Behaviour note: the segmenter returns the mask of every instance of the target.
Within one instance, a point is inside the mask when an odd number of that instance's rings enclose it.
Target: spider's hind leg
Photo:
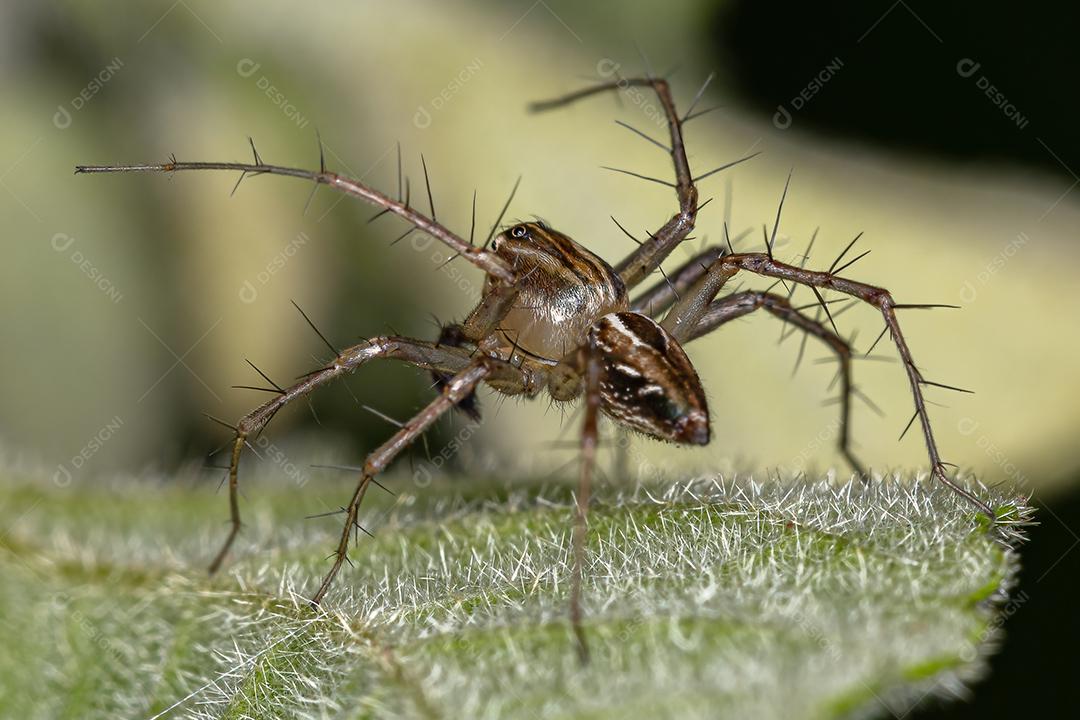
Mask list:
[[[949,477],[932,429],[923,388],[929,386],[961,391],[961,389],[926,379],[916,365],[898,320],[897,311],[913,308],[936,307],[932,305],[896,303],[889,290],[836,275],[831,268],[827,271],[814,271],[775,260],[770,253],[745,252],[724,255],[715,261],[707,273],[696,282],[691,291],[677,302],[665,317],[662,326],[680,340],[691,336],[710,306],[712,300],[727,281],[741,271],[808,287],[813,291],[834,330],[833,318],[822,296],[822,291],[833,291],[853,297],[875,308],[881,315],[904,368],[914,405],[913,423],[917,421],[924,437],[931,475],[975,507],[992,521],[996,520],[993,509],[984,501]]]
[[[793,306],[787,298],[773,293],[752,291],[746,291],[730,295],[710,303],[704,314],[690,333],[687,341],[693,340],[712,332],[724,324],[762,308],[774,316],[819,339],[831,348],[839,360],[838,378],[840,383],[840,413],[838,433],[838,449],[853,470],[865,481],[869,479],[869,474],[850,448],[850,415],[853,386],[851,382],[851,369],[852,351],[849,343],[823,323],[809,317]]]

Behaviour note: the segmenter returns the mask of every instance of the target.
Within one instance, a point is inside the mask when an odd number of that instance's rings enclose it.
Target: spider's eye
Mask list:
[[[510,236],[514,238],[519,239],[526,237],[528,233],[528,228],[524,225],[516,225],[510,229]]]

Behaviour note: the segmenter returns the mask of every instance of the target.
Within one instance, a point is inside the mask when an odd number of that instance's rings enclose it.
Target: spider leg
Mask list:
[[[466,340],[462,326],[456,323],[440,324],[440,331],[437,342],[438,346],[464,347]],[[474,392],[461,401],[456,407],[460,411],[475,422],[480,422],[482,418],[477,397]],[[439,391],[450,381],[452,376],[433,371],[430,374],[433,380],[433,387]]]
[[[484,247],[476,247],[448,229],[434,218],[434,213],[429,217],[410,206],[408,198],[395,199],[366,185],[359,180],[328,171],[320,151],[320,170],[313,170],[265,164],[252,144],[254,156],[253,163],[221,162],[183,162],[172,159],[167,163],[155,164],[76,166],[75,173],[166,172],[189,170],[220,170],[240,172],[242,177],[266,174],[298,178],[313,182],[316,186],[324,184],[341,192],[361,199],[405,219],[415,228],[440,241],[489,275],[511,284],[514,280],[514,274],[504,261]],[[425,163],[425,181],[427,176]]]
[[[712,332],[727,322],[746,315],[762,307],[776,317],[820,339],[835,352],[840,363],[839,377],[841,385],[840,404],[840,423],[838,437],[839,450],[854,471],[865,480],[869,477],[862,464],[850,449],[850,414],[852,387],[851,382],[851,366],[852,352],[849,343],[824,324],[804,314],[792,306],[786,297],[772,293],[752,291],[744,291],[712,301],[687,340],[691,341]]]
[[[500,384],[512,382],[515,376],[521,378],[521,373],[508,363],[485,356],[480,356],[468,363],[447,382],[439,396],[405,424],[389,439],[376,449],[366,458],[360,479],[346,510],[346,518],[335,554],[335,560],[310,602],[317,606],[322,600],[346,559],[350,535],[356,525],[359,506],[374,477],[384,470],[400,452],[417,438],[439,418],[472,393],[481,381],[498,378]]]
[[[505,284],[496,281],[486,290],[477,307],[473,309],[462,324],[462,334],[465,339],[478,344],[495,332],[498,325],[506,316],[512,308],[517,297],[519,289],[517,284]],[[528,273],[522,279],[528,278]]]
[[[688,292],[694,283],[707,272],[712,263],[724,253],[725,249],[721,246],[710,246],[696,254],[682,265],[674,272],[643,292],[631,302],[631,310],[654,317],[666,310],[684,294]]]
[[[460,372],[470,364],[469,351],[445,346],[439,347],[429,342],[402,337],[376,337],[365,343],[345,349],[327,365],[305,376],[241,418],[234,428],[235,435],[228,474],[231,529],[225,541],[209,567],[211,575],[220,568],[241,528],[238,494],[238,469],[244,446],[251,447],[249,439],[256,437],[266,426],[278,411],[288,404],[337,378],[349,373],[370,360],[377,358],[392,358],[401,360],[422,368],[452,374]]]
[[[582,620],[583,615],[581,605],[583,567],[588,528],[587,519],[590,498],[592,473],[594,468],[598,438],[598,416],[601,398],[600,387],[602,368],[602,359],[598,349],[591,341],[587,347],[585,367],[584,388],[585,408],[581,439],[581,453],[579,486],[576,498],[575,520],[573,531],[573,569],[570,604],[570,621],[575,636],[578,655],[582,664],[588,663],[590,655]]]
[[[766,253],[739,253],[723,256],[715,261],[708,272],[698,280],[687,294],[673,306],[661,324],[679,340],[683,341],[692,336],[714,297],[728,280],[742,270],[761,276],[780,279],[810,287],[821,301],[820,290],[830,290],[854,297],[876,308],[881,313],[905,369],[915,407],[915,416],[919,421],[929,457],[931,474],[994,521],[994,511],[983,501],[948,477],[934,437],[922,389],[924,385],[941,385],[925,379],[916,365],[899,324],[896,311],[915,306],[896,303],[889,291],[883,288],[841,277],[833,273],[809,270],[777,261]],[[827,316],[831,319],[827,306],[823,306]]]
[[[621,78],[589,87],[555,99],[534,103],[529,107],[534,113],[562,107],[592,95],[635,87],[649,87],[655,92],[665,115],[670,137],[670,146],[662,148],[669,154],[673,164],[675,176],[675,183],[651,178],[646,178],[674,188],[679,207],[678,212],[615,267],[628,289],[636,286],[656,270],[677,245],[693,231],[699,207],[696,181],[753,157],[748,156],[695,177],[691,173],[684,145],[682,127],[687,119],[678,115],[668,82],[661,78]],[[644,177],[627,171],[619,171],[626,174]]]

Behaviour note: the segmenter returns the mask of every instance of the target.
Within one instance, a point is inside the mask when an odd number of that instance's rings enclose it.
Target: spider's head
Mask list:
[[[530,285],[558,287],[610,284],[614,272],[608,264],[566,235],[555,230],[541,221],[518,222],[500,232],[494,239],[492,248],[496,254],[508,262],[515,270],[532,278]]]
[[[511,260],[527,255],[536,255],[540,253],[550,254],[554,245],[560,238],[572,244],[572,240],[539,222],[522,222],[511,226],[495,236],[491,248],[499,255]]]
[[[625,296],[626,292],[621,280],[610,265],[565,234],[556,231],[544,223],[538,221],[518,223],[504,230],[494,238],[492,250],[519,271],[536,271],[547,278],[539,283],[563,286],[597,286],[617,301]]]
[[[554,363],[584,340],[588,328],[598,317],[630,308],[626,288],[620,277],[609,264],[567,236],[552,229],[542,222],[521,222],[506,228],[494,238],[493,251],[515,271],[518,293],[514,306],[499,322],[499,329],[508,345]],[[489,292],[498,282],[488,278],[485,288]]]

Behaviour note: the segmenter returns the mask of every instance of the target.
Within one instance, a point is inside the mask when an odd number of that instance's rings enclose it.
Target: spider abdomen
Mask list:
[[[679,343],[657,323],[646,316],[631,312],[618,312],[601,317],[590,330],[589,341],[601,358],[602,368],[600,384],[601,410],[612,419],[655,438],[681,444],[705,445],[710,441],[708,410],[705,395],[696,371]]]

